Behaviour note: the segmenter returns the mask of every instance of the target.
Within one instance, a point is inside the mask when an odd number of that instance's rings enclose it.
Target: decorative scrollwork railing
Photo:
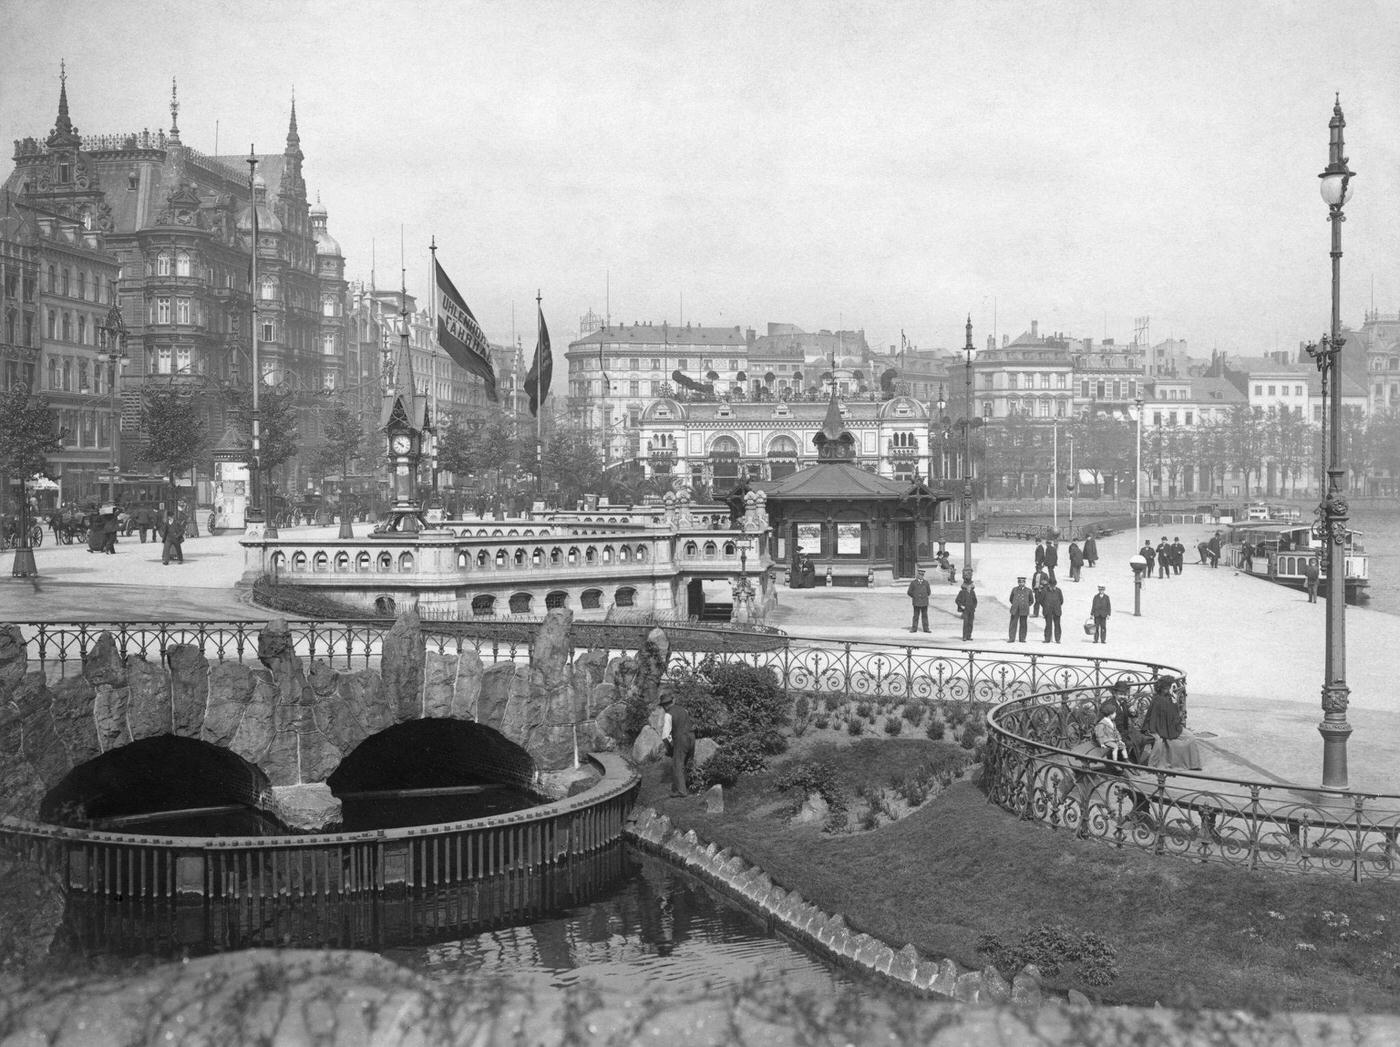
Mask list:
[[[1104,759],[1090,743],[1102,688],[1078,686],[1019,696],[991,710],[983,780],[993,801],[1021,817],[1109,845],[1239,867],[1342,876],[1352,880],[1400,879],[1400,797],[1221,777],[1186,770],[1154,768]],[[1133,699],[1139,713],[1146,697],[1139,689]]]

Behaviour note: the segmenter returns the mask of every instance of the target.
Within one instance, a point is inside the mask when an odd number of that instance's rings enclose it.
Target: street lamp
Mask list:
[[[120,418],[117,405],[117,389],[122,363],[126,360],[125,343],[128,334],[114,290],[114,299],[101,329],[106,337],[108,361],[110,365],[109,382],[110,412],[110,449],[109,502],[115,505],[117,476],[119,463],[119,444]]]
[[[1140,396],[1134,399],[1135,409],[1136,431],[1136,468],[1134,485],[1135,495],[1135,550],[1141,549],[1141,494],[1142,462],[1141,458],[1142,446],[1142,428],[1143,400]]]
[[[964,447],[962,510],[964,526],[964,555],[963,582],[970,583],[973,579],[971,546],[972,534],[971,513],[973,496],[970,434],[973,420],[972,383],[972,325],[969,313],[966,324],[965,359],[965,402],[966,414],[963,427]]]
[[[1326,410],[1330,412],[1327,440],[1327,490],[1316,512],[1313,534],[1323,542],[1327,578],[1325,667],[1321,701],[1325,717],[1318,727],[1323,739],[1323,786],[1346,789],[1348,782],[1346,746],[1352,729],[1346,719],[1349,692],[1345,670],[1345,551],[1349,533],[1346,526],[1349,510],[1343,486],[1345,471],[1340,460],[1342,399],[1338,357],[1344,343],[1340,320],[1341,223],[1345,220],[1343,208],[1351,196],[1350,180],[1355,177],[1344,153],[1344,118],[1338,95],[1330,122],[1329,162],[1319,177],[1322,198],[1327,205],[1331,230],[1331,328],[1320,344],[1306,347],[1322,374]]]
[[[1067,482],[1068,504],[1068,531],[1072,542],[1075,534],[1073,521],[1074,497],[1077,484],[1077,476],[1074,465],[1074,436],[1072,432],[1067,434],[1069,462],[1069,477]]]

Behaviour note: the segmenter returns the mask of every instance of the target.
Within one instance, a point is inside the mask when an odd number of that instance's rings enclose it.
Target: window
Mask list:
[[[1130,379],[1128,382],[1128,390],[1127,399],[1137,399],[1137,384],[1135,379]]]
[[[64,359],[62,363],[62,387],[63,391],[72,391],[72,364],[70,359]]]
[[[322,315],[328,317],[332,317],[336,315],[336,301],[333,295],[325,295],[322,301]]]
[[[184,251],[179,251],[176,256],[176,275],[182,277],[188,277],[192,275],[191,268],[191,260],[189,254]]]
[[[1254,384],[1254,396],[1263,396],[1263,388],[1262,384]]]
[[[1051,377],[1048,372],[1042,372],[1040,376],[1040,387],[1043,389],[1050,389]]]
[[[616,590],[614,601],[615,606],[623,608],[628,608],[634,606],[636,593],[635,589],[631,587],[623,587]]]
[[[639,380],[629,380],[629,395],[636,396],[640,394],[640,384]]]
[[[179,346],[176,350],[176,356],[175,360],[177,373],[187,374],[191,372],[191,348],[188,346]]]
[[[1067,380],[1067,375],[1062,372],[1056,374],[1056,389],[1064,390],[1068,388]]]
[[[1303,386],[1298,384],[1295,388],[1295,396],[1303,397]]]
[[[1268,396],[1276,396],[1276,386],[1271,384],[1268,387]]]
[[[1057,418],[1062,418],[1066,417],[1066,402],[1063,398],[1055,401],[1055,414]]]
[[[87,316],[83,314],[79,314],[77,319],[78,325],[77,331],[78,335],[77,339],[79,344],[89,344],[88,339],[88,329]]]
[[[1158,427],[1162,426],[1162,413],[1159,411],[1154,411],[1152,425]]]
[[[739,364],[738,360],[735,358],[730,358],[728,362],[728,366],[730,370],[738,370]]]
[[[156,315],[155,322],[159,324],[169,324],[171,321],[171,298],[167,296],[158,296],[156,299]]]
[[[687,362],[686,358],[678,358],[677,363],[677,368],[683,371],[687,368]]]
[[[176,322],[182,324],[189,324],[191,321],[191,300],[187,298],[176,298]]]
[[[1193,423],[1194,412],[1188,410],[1184,412],[1184,424],[1190,427]]]
[[[77,297],[86,301],[87,293],[87,273],[83,270],[79,270],[77,274]]]
[[[53,265],[49,265],[46,272],[45,287],[46,292],[55,293],[57,288],[56,267]]]
[[[167,276],[171,275],[171,257],[168,252],[162,251],[157,255],[157,261],[156,272],[158,276]]]
[[[1170,411],[1168,414],[1168,425],[1175,427],[1178,423],[1178,415],[1176,411]]]
[[[653,358],[651,361],[651,368],[654,370],[661,370],[661,360],[658,358]]]
[[[1121,379],[1115,379],[1113,382],[1113,399],[1116,401],[1122,399],[1122,383]]]
[[[63,311],[61,318],[61,336],[63,341],[67,342],[72,340],[72,319],[71,314],[67,311]]]
[[[1101,400],[1105,399],[1106,388],[1106,384],[1104,380],[1099,380],[1096,384],[1095,400]]]
[[[275,323],[270,320],[264,320],[261,325],[261,332],[260,337],[263,342],[271,342],[276,340],[276,332]]]
[[[276,282],[274,278],[270,276],[264,276],[260,282],[260,298],[263,300],[272,300],[276,298]]]
[[[78,364],[78,392],[85,393],[89,392],[88,367],[88,362],[84,360],[80,360]]]
[[[1088,379],[1082,379],[1081,382],[1080,395],[1081,399],[1088,400],[1090,397],[1090,384]]]
[[[66,267],[61,270],[61,293],[66,296],[70,294],[70,290],[71,270]]]
[[[994,376],[990,373],[985,373],[984,376],[983,386],[985,390],[990,390],[994,388]]]
[[[46,337],[52,341],[56,336],[56,311],[51,308],[46,310]]]
[[[159,374],[171,374],[172,355],[170,346],[161,346],[156,351],[156,363],[155,372]]]
[[[1019,377],[1017,373],[1008,373],[1007,378],[1007,388],[1010,390],[1014,390],[1018,389],[1018,383]]]
[[[48,388],[56,391],[59,387],[59,377],[58,362],[55,358],[50,358],[49,363]]]

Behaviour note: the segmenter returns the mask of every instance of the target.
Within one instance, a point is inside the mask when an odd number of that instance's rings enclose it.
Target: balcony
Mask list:
[[[921,449],[916,445],[899,445],[892,442],[888,446],[887,453],[889,458],[893,460],[915,460],[922,456]]]

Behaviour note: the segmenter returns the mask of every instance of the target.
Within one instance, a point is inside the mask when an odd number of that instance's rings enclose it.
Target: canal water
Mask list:
[[[71,944],[89,954],[173,956],[261,946],[367,948],[426,973],[480,973],[507,977],[514,984],[563,987],[585,982],[640,994],[670,985],[686,989],[738,987],[756,979],[828,997],[839,990],[874,999],[886,990],[845,968],[827,964],[769,929],[766,921],[665,862],[620,842],[613,846],[530,875],[520,873],[430,890],[391,892],[373,900],[340,901],[324,896],[267,903],[232,897],[177,900],[137,907],[123,898],[70,896],[64,929]],[[366,796],[346,801],[344,829],[354,831],[482,817],[532,805],[529,796],[504,788],[419,796]],[[198,837],[284,835],[285,829],[254,811],[229,808],[122,818],[121,831]]]

